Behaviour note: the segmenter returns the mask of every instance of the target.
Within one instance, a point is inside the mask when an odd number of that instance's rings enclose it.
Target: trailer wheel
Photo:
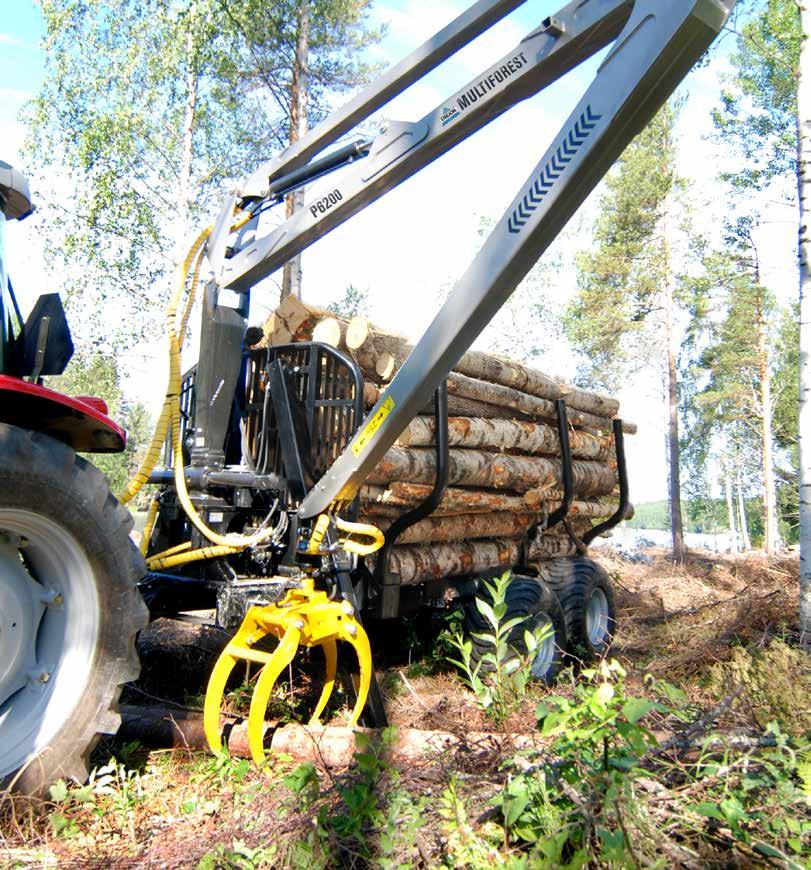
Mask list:
[[[87,756],[101,734],[115,732],[120,724],[117,703],[123,684],[136,678],[139,671],[134,639],[149,617],[136,585],[145,564],[128,537],[133,524],[129,513],[110,493],[103,474],[63,444],[47,436],[0,424],[0,782],[27,793],[40,793],[58,778],[85,780]]]
[[[604,568],[592,560],[581,557],[556,559],[541,566],[542,577],[556,593],[564,613],[569,644],[568,650],[572,655],[587,661],[604,656],[611,647],[616,628],[616,615],[613,585]]]
[[[560,670],[567,641],[564,614],[556,595],[543,581],[533,578],[514,576],[507,588],[505,622],[516,617],[525,617],[524,621],[515,627],[510,634],[509,643],[513,650],[522,657],[526,655],[525,631],[529,630],[538,637],[538,631],[549,625],[551,629],[540,643],[530,666],[532,677],[548,686],[554,683]],[[493,630],[491,625],[479,611],[474,600],[466,606],[465,629],[472,643],[472,658],[474,664],[481,661],[485,654],[493,652],[493,646],[475,635],[491,634]],[[489,597],[484,588],[478,595],[488,601]]]

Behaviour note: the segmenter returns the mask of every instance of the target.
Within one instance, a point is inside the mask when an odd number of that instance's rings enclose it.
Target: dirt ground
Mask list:
[[[83,800],[30,802],[0,794],[0,866],[249,868],[281,865],[314,866],[311,852],[297,853],[295,842],[318,821],[283,781],[298,765],[281,758],[268,778],[246,761],[220,762],[206,753],[185,749],[151,750],[120,740],[100,744],[92,760],[111,777],[109,789]],[[736,649],[766,646],[776,637],[795,645],[798,560],[795,555],[768,559],[756,553],[741,558],[694,553],[682,567],[674,565],[663,551],[649,550],[643,562],[632,562],[605,552],[598,557],[615,582],[620,627],[611,654],[626,668],[628,690],[644,696],[652,678],[664,678],[685,691],[697,717],[717,704],[729,682]],[[499,752],[490,743],[465,740],[470,733],[495,730],[455,671],[444,663],[445,648],[432,645],[437,626],[406,625],[400,638],[388,642],[380,677],[390,721],[395,728],[441,729],[459,735],[463,742],[450,752],[397,768],[381,765],[380,784],[413,797],[395,822],[407,829],[410,846],[399,866],[443,866],[449,837],[446,814],[431,803],[452,788],[464,793],[470,824],[485,824],[492,815],[489,801],[506,783]],[[125,690],[125,703],[199,709],[209,666],[225,640],[217,630],[164,622],[154,625],[141,641],[145,670],[139,683]],[[305,717],[320,662],[311,662],[295,674],[295,685],[268,715]],[[321,770],[320,788],[340,816],[357,783],[355,767],[344,770]],[[718,712],[717,727],[730,730],[765,726],[763,711],[754,704],[734,703]],[[510,734],[529,734],[536,728],[535,707],[546,691],[536,687],[504,728]],[[803,731],[809,727],[809,669],[804,666],[787,677],[806,702],[796,713]],[[376,866],[341,843],[318,866]],[[739,860],[707,859],[706,866],[756,866]],[[666,741],[672,723],[660,722],[657,736]],[[238,710],[240,693],[230,699]]]

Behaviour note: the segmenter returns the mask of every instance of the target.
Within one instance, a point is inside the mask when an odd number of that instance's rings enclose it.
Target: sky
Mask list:
[[[304,299],[319,305],[340,298],[350,284],[369,292],[369,317],[381,325],[418,339],[440,306],[440,296],[465,270],[480,244],[478,229],[481,218],[498,219],[528,177],[595,73],[597,60],[593,59],[541,94],[522,103],[307,250],[303,258]],[[681,173],[690,178],[697,222],[712,235],[722,224],[728,206],[716,178],[721,168],[730,168],[730,155],[712,140],[711,110],[716,104],[734,40],[725,38],[710,64],[693,71],[682,89],[688,98],[680,120]],[[32,0],[0,0],[0,123],[0,159],[18,164],[25,130],[19,114],[28,99],[35,95],[44,74],[41,18]],[[561,5],[561,0],[539,0],[526,4],[380,111],[375,119],[417,120],[511,49]],[[649,373],[630,381],[620,394],[623,416],[638,423],[640,432],[628,444],[632,498],[638,503],[666,498],[665,415],[658,379]],[[385,39],[371,50],[375,59],[387,65],[396,62],[464,10],[468,0],[378,0],[373,9],[374,21],[389,25]],[[784,303],[796,297],[795,215],[772,194],[764,200],[763,279]],[[46,265],[37,239],[24,222],[9,228],[9,268],[25,309],[39,293],[49,291]],[[163,396],[155,393],[155,371],[166,364],[164,347],[155,343],[128,359],[127,395],[157,409]],[[570,225],[567,244],[557,249],[564,266],[555,293],[561,306],[574,292],[573,252],[587,246],[597,198],[593,196]],[[577,361],[565,343],[557,342],[542,360],[549,373],[571,378]],[[277,304],[272,286],[253,296],[253,321],[260,321]]]

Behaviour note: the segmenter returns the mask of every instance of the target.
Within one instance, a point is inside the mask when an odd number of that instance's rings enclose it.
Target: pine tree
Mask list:
[[[672,103],[665,106],[627,150],[607,180],[594,229],[595,249],[578,257],[578,293],[565,315],[565,327],[571,341],[588,359],[588,378],[612,387],[630,373],[652,363],[660,368],[665,386],[667,415],[670,513],[674,558],[681,561],[684,555],[681,497],[676,316],[680,300],[673,246],[677,233],[677,194],[682,185],[675,168],[677,149],[675,131],[679,105]]]

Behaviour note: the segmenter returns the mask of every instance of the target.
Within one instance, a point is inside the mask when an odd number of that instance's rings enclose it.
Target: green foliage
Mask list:
[[[266,847],[251,848],[239,840],[234,840],[231,849],[220,843],[219,845],[205,854],[197,864],[197,870],[262,870],[262,868],[273,868],[277,866],[277,848],[274,844]]]
[[[449,640],[461,658],[450,661],[460,668],[464,682],[470,688],[483,711],[496,723],[503,724],[516,709],[525,695],[527,687],[532,677],[530,667],[539,646],[553,630],[550,624],[534,633],[526,629],[523,633],[524,649],[516,649],[511,640],[516,630],[528,617],[506,618],[508,608],[507,590],[511,581],[510,571],[491,581],[484,581],[485,595],[475,598],[475,606],[489,625],[490,630],[473,636],[485,645],[486,652],[474,661],[472,640],[459,629]]]
[[[270,4],[256,0],[189,0],[180,4],[152,0],[39,0],[43,16],[45,72],[43,87],[29,109],[28,169],[37,171],[41,201],[37,219],[55,270],[68,294],[70,307],[81,312],[83,341],[133,344],[155,327],[181,243],[216,207],[226,188],[289,142],[290,93],[299,4],[290,0]],[[309,114],[312,122],[320,119],[335,96],[362,82],[370,72],[361,50],[378,39],[381,31],[368,27],[369,0],[311,0]],[[56,191],[43,190],[45,179],[57,177],[63,187]]]
[[[412,853],[420,828],[424,799],[416,799],[401,785],[399,773],[385,760],[395,733],[394,729],[385,729],[378,742],[362,732],[356,732],[355,770],[335,783],[334,788],[321,792],[319,774],[311,763],[302,764],[282,781],[291,790],[298,804],[314,816],[314,824],[307,834],[291,846],[285,864],[297,867],[328,866],[330,857],[345,855],[375,861],[375,865],[387,870],[410,865],[401,859]]]
[[[744,685],[749,710],[763,726],[772,721],[785,733],[794,737],[801,737],[808,729],[808,700],[811,695],[811,676],[806,655],[800,650],[776,639],[767,646],[748,649],[737,647],[732,649],[729,660],[711,666],[707,675],[707,688],[713,695],[724,696],[729,685]]]
[[[349,285],[346,290],[342,298],[327,305],[327,310],[333,313],[347,318],[351,318],[362,314],[366,311],[368,304],[368,291],[358,288],[353,285]]]
[[[496,799],[506,838],[523,849],[529,866],[543,868],[598,866],[668,866],[682,845],[689,845],[691,855],[718,837],[722,827],[734,850],[786,859],[786,853],[800,855],[811,830],[803,794],[810,771],[807,737],[793,743],[774,722],[765,729],[773,745],[734,754],[721,736],[707,735],[697,759],[673,763],[663,754],[649,726],[653,717],[684,718],[686,697],[680,689],[663,682],[650,684],[657,700],[628,695],[625,688],[625,671],[614,661],[582,673],[571,695],[548,696],[538,707],[538,719],[547,748],[534,765],[524,761]],[[660,813],[661,804],[650,802],[650,795],[666,796],[668,812]]]
[[[62,376],[47,379],[49,388],[73,396],[93,396],[101,398],[107,403],[110,416],[127,431],[127,445],[125,451],[119,454],[90,454],[87,458],[107,476],[112,491],[116,493],[121,490],[137,467],[142,451],[146,449],[151,435],[151,420],[143,405],[129,403],[124,400],[121,384],[121,377],[116,360],[97,352],[86,354],[76,353]]]
[[[593,228],[594,248],[577,257],[578,293],[565,312],[564,325],[569,339],[587,361],[588,380],[616,387],[622,373],[641,367],[650,358],[649,331],[663,307],[662,290],[672,279],[672,270],[663,223],[673,205],[672,201],[681,184],[675,169],[676,153],[675,126],[679,107],[672,103],[665,106],[629,146],[605,183],[605,191],[599,200],[599,215]]]
[[[740,190],[764,187],[776,177],[797,173],[797,76],[802,35],[798,3],[793,0],[767,0],[759,5],[754,16],[743,27],[738,37],[737,50],[731,59],[734,72],[722,96],[722,106],[712,114],[715,125],[725,142],[735,143],[746,160],[743,170],[725,175]]]

